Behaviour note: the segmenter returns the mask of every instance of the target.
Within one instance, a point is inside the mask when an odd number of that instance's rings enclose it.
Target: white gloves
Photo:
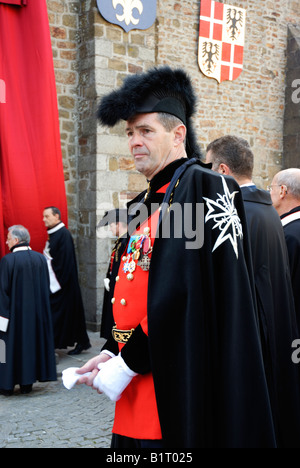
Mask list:
[[[120,353],[119,355],[109,360],[104,364],[101,365],[101,369],[94,380],[93,385],[100,390],[99,391],[104,393],[113,401],[117,401],[120,399],[123,392],[137,373],[133,372],[126,364]]]
[[[87,376],[91,374],[91,372],[88,372],[82,375],[77,374],[78,367],[71,367],[61,372],[63,373],[62,374],[62,378],[63,384],[68,390],[71,390],[75,385],[79,378],[83,376]]]
[[[99,364],[100,371],[95,378],[93,384],[100,392],[104,393],[113,401],[118,401],[121,397],[122,393],[132,380],[137,374],[128,367],[120,354],[119,355],[110,359],[104,363]],[[63,371],[63,385],[70,390],[81,376],[76,373],[77,368],[70,368]]]

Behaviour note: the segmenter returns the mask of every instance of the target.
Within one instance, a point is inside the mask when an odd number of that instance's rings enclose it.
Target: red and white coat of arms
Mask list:
[[[232,81],[238,78],[242,71],[243,65],[244,40],[245,36],[246,13],[245,9],[210,0],[201,0],[199,36],[199,49],[198,60],[201,71],[208,77],[216,79],[220,83],[226,80]]]

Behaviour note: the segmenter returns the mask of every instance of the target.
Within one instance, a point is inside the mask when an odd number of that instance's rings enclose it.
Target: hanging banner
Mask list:
[[[102,16],[109,22],[120,26],[127,32],[133,29],[137,29],[144,30],[150,28],[153,24],[156,18],[156,0],[97,0],[97,6]]]
[[[0,4],[2,3],[7,4],[20,6],[24,6],[27,5],[27,0],[0,0]]]
[[[47,233],[43,221],[43,209],[48,206],[56,206],[61,209],[63,221],[67,224],[67,208],[60,138],[56,87],[46,0],[23,0],[18,2],[25,7],[17,7],[15,2],[0,2],[0,259],[7,251],[5,244],[8,227],[17,224],[22,224],[29,230],[31,237],[31,247],[35,250],[42,252],[47,238]]]
[[[244,43],[245,37],[246,11],[245,9],[233,6],[210,0],[201,0],[200,15],[199,38],[199,47],[198,60],[200,68],[203,74],[210,78],[214,78],[220,83],[226,80],[232,81],[238,78],[242,72],[243,66]]]

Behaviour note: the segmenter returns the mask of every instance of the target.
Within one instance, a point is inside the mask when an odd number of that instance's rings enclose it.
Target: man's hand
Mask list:
[[[135,376],[139,375],[133,371],[127,366],[120,353],[119,355],[114,357],[104,364],[100,371],[95,378],[93,387],[98,389],[98,393],[104,393],[113,401],[118,401],[121,397],[123,392],[127,387]]]
[[[100,355],[93,358],[87,362],[84,366],[77,370],[78,375],[79,374],[85,374],[86,372],[90,372],[92,373],[88,376],[84,376],[80,378],[77,382],[77,385],[81,384],[85,384],[92,387],[93,386],[93,382],[96,376],[98,375],[99,371],[98,365],[101,363],[104,363],[108,361],[111,357],[105,353],[101,353]]]

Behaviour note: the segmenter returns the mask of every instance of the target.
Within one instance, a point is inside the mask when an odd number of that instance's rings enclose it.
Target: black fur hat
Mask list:
[[[186,148],[188,158],[201,156],[201,152],[196,140],[192,122],[192,117],[195,112],[196,106],[196,97],[190,79],[183,69],[178,69],[173,70],[167,66],[163,66],[159,68],[154,68],[145,73],[129,76],[125,79],[121,88],[103,97],[98,110],[98,118],[102,124],[112,127],[121,120],[127,120],[139,113],[165,112],[176,116],[185,124],[187,129]]]

